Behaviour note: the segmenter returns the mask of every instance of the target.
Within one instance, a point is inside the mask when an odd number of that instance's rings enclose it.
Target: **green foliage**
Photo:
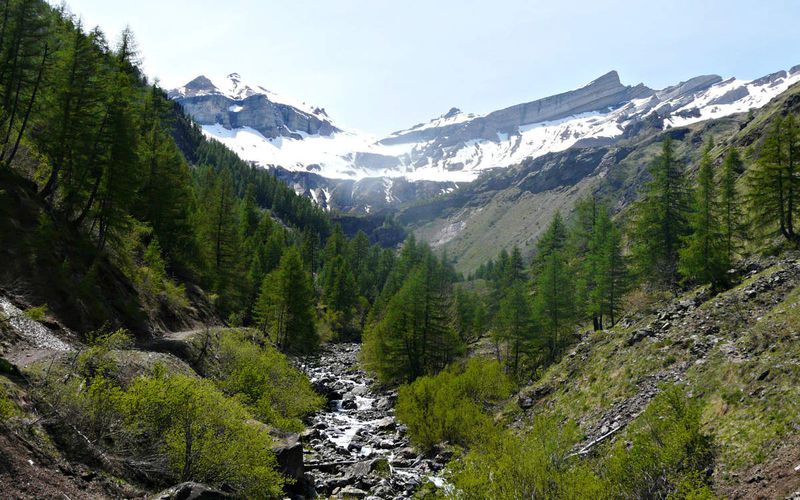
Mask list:
[[[506,291],[505,295],[501,301],[496,324],[497,339],[506,346],[505,359],[506,364],[515,376],[519,375],[520,364],[524,355],[532,353],[534,349],[535,333],[530,305],[527,296],[527,292],[523,283],[519,282],[513,285]]]
[[[272,440],[266,429],[248,421],[251,415],[236,399],[227,398],[208,381],[186,376],[157,374],[152,377],[137,378],[120,398],[119,404],[127,426],[135,436],[150,445],[154,435],[158,437],[155,444],[166,457],[171,470],[182,481],[194,480],[215,486],[228,485],[250,497],[278,497],[284,480],[275,469],[276,461],[271,449]]]
[[[29,319],[36,321],[41,321],[45,319],[47,315],[48,309],[47,303],[43,305],[29,308],[24,311],[24,315]]]
[[[567,240],[567,229],[561,216],[557,213],[546,231],[542,236],[537,246],[539,252],[534,263],[533,273],[536,278],[535,283],[534,312],[542,330],[540,341],[546,352],[546,358],[552,362],[561,353],[570,340],[570,336],[576,316],[574,294],[575,287],[574,276],[569,268],[566,244]]]
[[[80,352],[77,359],[77,366],[78,372],[83,376],[85,380],[89,381],[99,376],[104,377],[109,377],[113,376],[117,367],[116,361],[110,355],[112,351],[126,348],[132,346],[132,339],[129,333],[125,329],[120,329],[115,331],[106,333],[90,333],[88,340],[89,347]]]
[[[19,410],[18,407],[10,397],[3,383],[0,383],[0,420],[6,420],[17,414]],[[0,378],[0,382],[5,381],[5,378]]]
[[[710,154],[714,144],[710,142],[704,147],[697,177],[694,201],[689,219],[690,234],[684,238],[684,247],[679,250],[679,271],[685,281],[703,284],[711,284],[714,289],[720,289],[728,283],[726,274],[730,266],[725,249],[726,238],[720,218],[720,209],[712,160]]]
[[[730,148],[724,159],[722,167],[722,177],[720,183],[720,215],[722,231],[724,238],[724,254],[723,261],[731,265],[740,247],[740,242],[745,236],[745,220],[741,206],[740,196],[737,189],[736,180],[745,168],[736,148]]]
[[[311,352],[318,347],[319,337],[316,327],[314,305],[314,292],[310,275],[303,264],[297,247],[291,247],[282,257],[278,268],[264,278],[258,298],[254,307],[253,314],[259,328],[281,351],[298,353]]]
[[[242,334],[231,333],[222,337],[219,353],[220,374],[217,376],[219,385],[225,393],[232,396],[240,395],[243,403],[247,405],[260,420],[284,430],[299,432],[303,429],[302,417],[321,408],[324,403],[323,399],[314,392],[306,376],[291,365],[286,357],[271,347],[260,347],[253,343]]]
[[[511,382],[498,362],[472,358],[464,366],[454,365],[434,376],[420,377],[413,382],[400,388],[396,410],[398,419],[408,426],[409,435],[414,443],[424,449],[428,449],[437,444],[445,441],[463,446],[469,446],[481,440],[487,432],[492,432],[493,422],[491,416],[483,409],[489,404],[495,403],[508,397],[512,386]]]
[[[623,441],[618,441],[611,451],[603,466],[615,496],[623,496],[637,498],[661,498],[680,490],[685,491],[693,484],[691,490],[700,495],[705,481],[698,487],[697,482],[701,475],[712,468],[714,457],[712,438],[702,432],[700,419],[702,408],[696,400],[688,399],[686,393],[676,385],[665,388],[650,404],[629,430],[627,439],[631,444],[628,448]]]
[[[757,161],[747,174],[749,190],[748,197],[752,226],[763,236],[779,234],[787,240],[800,245],[800,235],[794,227],[800,210],[798,199],[800,192],[800,176],[798,176],[798,165],[800,161],[800,131],[792,114],[785,118],[776,117],[760,148]]]
[[[412,381],[422,375],[435,373],[445,367],[463,349],[463,344],[451,322],[453,273],[449,266],[432,255],[427,247],[418,247],[413,240],[409,240],[404,247],[399,261],[388,278],[381,297],[372,312],[372,319],[364,334],[363,358],[368,367],[377,373],[385,381]]]
[[[532,425],[521,438],[510,431],[497,431],[492,434],[487,434],[482,442],[462,458],[450,463],[449,472],[455,492],[454,497],[473,499],[485,498],[502,499],[541,498],[567,499],[576,498],[610,498],[600,477],[592,471],[589,464],[571,454],[572,447],[581,437],[578,427],[572,421],[565,424],[555,418],[539,417],[534,420]]]
[[[687,217],[689,209],[690,197],[684,172],[679,160],[675,158],[671,137],[667,134],[662,142],[662,153],[650,164],[649,171],[652,179],[645,187],[634,207],[634,217],[631,235],[633,242],[633,256],[639,275],[654,285],[674,290],[678,281],[678,251],[682,240],[689,232]]]

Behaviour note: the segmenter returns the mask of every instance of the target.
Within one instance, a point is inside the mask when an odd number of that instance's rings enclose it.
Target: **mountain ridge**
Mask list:
[[[447,193],[449,187],[475,181],[481,173],[519,164],[528,159],[574,147],[609,145],[652,128],[663,130],[759,108],[800,80],[800,65],[752,80],[700,75],[661,89],[652,89],[642,83],[624,86],[617,71],[610,71],[579,88],[482,114],[465,113],[456,107],[429,121],[379,137],[338,127],[323,109],[277,95],[263,87],[246,83],[234,72],[221,83],[202,76],[169,93],[201,126],[205,135],[218,140],[254,165],[288,171],[283,177],[293,180],[297,193],[309,197],[327,209],[361,213],[418,201],[391,191],[390,183],[382,195],[375,197],[374,185],[386,179],[404,178],[409,183],[425,181],[428,187],[418,190],[425,198]],[[370,185],[370,198],[328,196],[346,180],[348,185]],[[442,187],[437,191],[429,188],[437,183]]]

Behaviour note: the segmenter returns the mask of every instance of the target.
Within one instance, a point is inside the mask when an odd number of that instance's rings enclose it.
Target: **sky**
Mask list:
[[[68,7],[89,26],[99,25],[112,41],[127,23],[138,40],[144,71],[167,89],[179,86],[201,74],[222,75],[237,71],[246,80],[325,109],[338,125],[383,135],[434,118],[456,106],[466,112],[482,113],[579,87],[615,68],[624,83],[661,88],[705,73],[749,79],[800,64],[800,0],[674,0],[654,2],[623,0],[249,0],[67,0]]]

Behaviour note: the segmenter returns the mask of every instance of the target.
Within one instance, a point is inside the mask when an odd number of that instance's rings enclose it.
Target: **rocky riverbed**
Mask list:
[[[368,498],[410,498],[415,488],[422,483],[429,481],[442,484],[436,473],[442,470],[449,456],[443,452],[433,456],[421,456],[410,446],[405,427],[394,419],[394,405],[397,395],[395,390],[381,391],[367,373],[358,367],[360,344],[339,344],[326,345],[319,355],[306,361],[302,367],[310,377],[316,389],[328,398],[328,406],[311,418],[306,432],[301,436],[304,447],[304,466],[307,473],[313,480],[316,493],[321,496]]]

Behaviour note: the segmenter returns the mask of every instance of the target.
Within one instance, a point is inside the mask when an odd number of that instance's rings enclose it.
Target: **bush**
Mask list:
[[[156,478],[163,483],[192,480],[227,489],[247,497],[266,498],[280,496],[284,481],[276,467],[277,463],[272,448],[273,442],[267,426],[255,420],[249,410],[235,398],[226,397],[211,381],[185,375],[168,375],[162,365],[157,365],[152,375],[136,377],[126,388],[119,385],[105,363],[96,360],[109,358],[101,352],[100,356],[87,356],[87,366],[95,366],[78,377],[71,375],[68,366],[58,366],[42,372],[35,395],[40,407],[58,427],[56,437],[80,454],[88,452],[95,457],[115,456],[115,460],[124,460],[128,466],[122,470],[135,471]]]
[[[154,444],[165,454],[171,471],[183,481],[193,480],[216,486],[228,485],[250,497],[275,497],[281,494],[283,479],[276,470],[276,459],[271,450],[272,439],[266,429],[253,422],[248,411],[234,399],[225,397],[210,381],[182,375],[167,376],[161,372],[152,377],[141,377],[134,381],[122,397],[120,406],[125,417],[126,424],[133,431],[144,451]],[[155,444],[151,441],[157,435]]]
[[[396,411],[398,419],[408,426],[409,433],[414,444],[424,449],[429,449],[438,443],[445,441],[463,446],[468,446],[480,440],[483,435],[491,431],[493,424],[491,416],[483,409],[486,405],[497,402],[508,397],[511,390],[511,383],[499,362],[471,358],[464,367],[454,365],[437,375],[420,377],[414,383],[400,387]]]
[[[5,420],[15,415],[18,409],[16,404],[12,401],[7,392],[4,386],[0,383],[0,420]]]
[[[227,395],[240,395],[243,401],[261,420],[284,430],[298,432],[303,429],[302,417],[321,408],[325,400],[315,393],[307,377],[301,372],[292,366],[284,355],[270,346],[261,347],[244,337],[243,333],[231,332],[221,338],[219,355],[220,372],[217,378],[220,387]]]
[[[114,376],[117,368],[116,362],[110,355],[112,350],[124,349],[132,345],[132,339],[128,331],[124,329],[119,329],[115,331],[106,333],[89,333],[88,340],[89,347],[81,352],[77,359],[77,365],[78,371],[88,382],[97,376],[110,377]]]
[[[579,429],[572,423],[564,424],[554,418],[542,418],[535,419],[531,429],[527,429],[524,437],[517,436],[508,431],[500,431],[490,435],[461,459],[452,461],[449,466],[448,473],[458,498],[482,498],[505,499],[536,498],[607,498],[606,486],[587,464],[569,453],[580,437]]]
[[[639,498],[663,498],[677,491],[693,491],[698,495],[702,494],[703,481],[698,486],[698,479],[705,477],[705,472],[713,468],[714,452],[712,438],[701,431],[701,408],[698,402],[689,399],[683,390],[675,386],[665,388],[650,404],[645,411],[629,428],[627,440],[632,444],[627,448],[621,439],[611,451],[603,467],[607,477],[612,485],[615,496]]]

